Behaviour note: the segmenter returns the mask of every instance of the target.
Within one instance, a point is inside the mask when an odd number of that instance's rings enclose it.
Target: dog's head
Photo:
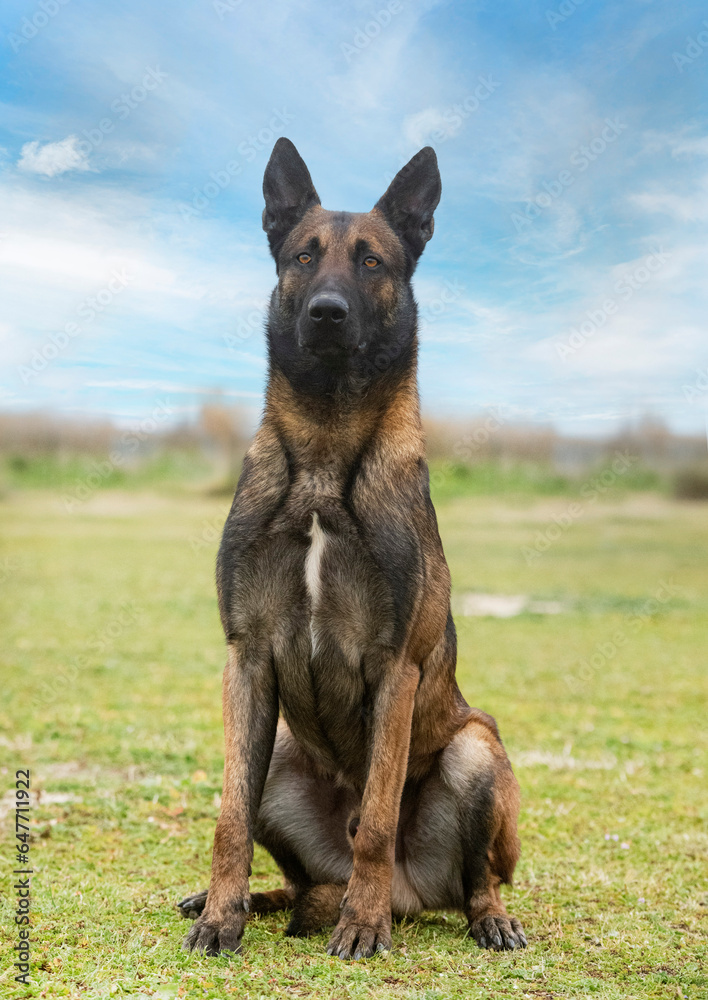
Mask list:
[[[304,390],[322,388],[336,377],[349,373],[366,377],[387,370],[405,355],[408,344],[415,338],[415,306],[409,282],[416,263],[433,232],[433,213],[440,199],[441,185],[436,156],[431,146],[421,150],[400,171],[369,214],[324,211],[305,164],[290,139],[277,140],[265,172],[263,223],[280,278],[272,300],[269,321],[269,349],[280,368]]]

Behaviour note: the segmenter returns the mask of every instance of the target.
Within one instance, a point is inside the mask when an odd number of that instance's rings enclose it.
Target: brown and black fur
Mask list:
[[[507,915],[498,887],[511,881],[519,853],[517,830],[519,789],[492,717],[467,705],[455,681],[456,637],[450,610],[450,580],[430,496],[417,389],[416,307],[409,281],[432,228],[441,188],[435,153],[426,146],[402,169],[370,214],[337,213],[323,210],[307,169],[290,140],[279,139],[264,177],[264,225],[278,270],[267,326],[270,367],[264,418],[246,457],[216,566],[219,604],[229,652],[223,684],[225,762],[222,807],[215,834],[210,888],[180,903],[183,914],[197,918],[184,944],[210,954],[239,950],[247,913],[293,907],[288,934],[306,934],[334,924],[327,953],[360,959],[391,947],[391,915],[432,909],[457,907],[467,915],[472,936],[483,948],[525,947],[522,924]],[[248,893],[254,839],[270,851],[286,877],[282,891]]]

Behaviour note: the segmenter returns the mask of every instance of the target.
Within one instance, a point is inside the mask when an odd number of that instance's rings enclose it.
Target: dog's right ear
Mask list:
[[[313,185],[308,169],[293,143],[289,139],[282,137],[276,141],[264,174],[263,189],[265,204],[263,215],[263,228],[267,234],[271,251],[276,260],[279,249],[286,236],[312,206],[320,204],[320,199]]]

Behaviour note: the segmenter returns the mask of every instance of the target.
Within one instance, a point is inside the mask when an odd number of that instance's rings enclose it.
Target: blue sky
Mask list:
[[[260,225],[262,173],[276,136],[290,136],[306,160],[325,207],[361,211],[371,208],[396,170],[424,144],[436,146],[444,183],[435,231],[414,279],[422,315],[420,381],[425,411],[459,419],[494,406],[521,421],[552,424],[569,433],[601,435],[650,411],[681,431],[702,431],[708,406],[708,16],[703,3],[666,0],[453,3],[406,0],[347,3],[217,0],[114,2],[40,0],[3,5],[0,17],[4,62],[0,122],[1,407],[16,409],[52,408],[72,416],[106,414],[128,424],[167,399],[174,417],[190,416],[215,387],[257,416],[265,374],[262,314],[275,275]]]

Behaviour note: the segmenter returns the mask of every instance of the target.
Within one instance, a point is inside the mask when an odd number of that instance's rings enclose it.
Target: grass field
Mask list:
[[[567,497],[444,499],[438,513],[456,593],[522,594],[562,602],[562,614],[458,619],[461,688],[470,702],[495,714],[522,788],[522,859],[506,901],[525,926],[530,946],[523,954],[479,951],[458,914],[430,913],[394,926],[394,949],[388,956],[350,965],[325,956],[326,933],[309,940],[284,939],[285,914],[252,920],[242,957],[206,959],[179,950],[187,925],[174,909],[177,899],[206,885],[221,782],[220,678],[224,653],[212,582],[216,538],[228,504],[224,499],[100,490],[70,514],[54,492],[34,490],[8,494],[1,502],[2,729],[3,819],[3,997],[374,998],[707,998],[707,785],[708,504],[681,505],[653,494],[633,493],[613,502],[587,503],[569,518]],[[32,986],[13,982],[15,892],[12,887],[15,770],[29,766],[38,800],[32,809]],[[274,887],[280,883],[272,861],[257,848],[252,887]]]

